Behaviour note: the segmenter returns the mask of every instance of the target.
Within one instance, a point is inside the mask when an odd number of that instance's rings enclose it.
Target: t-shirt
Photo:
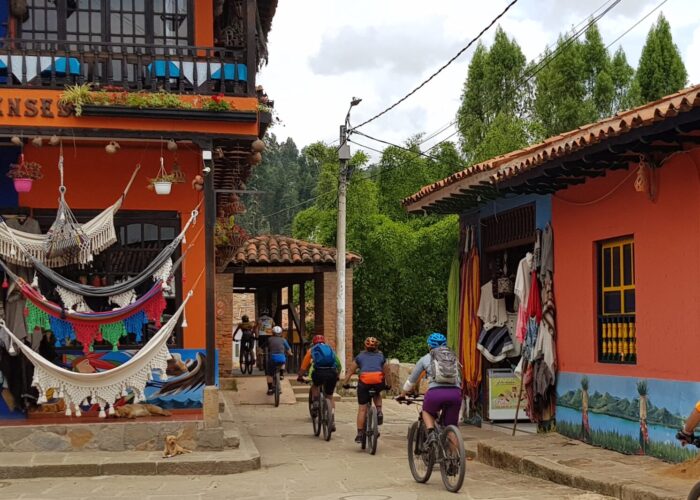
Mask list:
[[[359,378],[360,381],[365,384],[379,384],[384,382],[384,373],[383,371],[386,359],[381,351],[363,351],[356,356],[355,361],[360,371]]]
[[[533,260],[533,253],[527,253],[525,257],[519,262],[514,288],[514,293],[518,299],[518,303],[526,307],[528,302],[531,279],[531,275]]]
[[[495,327],[501,327],[505,325],[508,319],[505,299],[497,299],[493,297],[492,282],[490,281],[481,287],[481,295],[477,314],[484,323],[483,328],[487,331]]]
[[[437,387],[461,387],[461,374],[459,369],[458,372],[458,379],[456,384],[441,384],[434,381],[434,375],[432,367],[432,363],[431,354],[429,353],[420,358],[416,364],[412,372],[409,376],[408,380],[411,384],[415,385],[418,381],[422,372],[426,371],[429,381],[429,389]]]
[[[274,319],[269,316],[264,315],[259,318],[260,325],[258,334],[262,336],[268,335],[272,335],[272,329],[274,326]]]
[[[243,322],[238,324],[237,329],[240,328],[242,337],[249,337],[253,334],[253,330],[255,325],[251,322]]]
[[[270,354],[283,354],[291,350],[287,340],[282,337],[277,336],[273,336],[268,339],[268,346]]]

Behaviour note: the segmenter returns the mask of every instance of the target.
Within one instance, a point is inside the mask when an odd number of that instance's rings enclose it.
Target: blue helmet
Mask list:
[[[446,345],[447,341],[446,337],[441,333],[434,332],[430,334],[427,340],[428,346],[432,349],[445,345]]]

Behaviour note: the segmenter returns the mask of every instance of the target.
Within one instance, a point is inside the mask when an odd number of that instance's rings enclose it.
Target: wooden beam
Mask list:
[[[244,274],[249,275],[265,275],[288,274],[311,274],[315,271],[313,266],[264,266],[262,267],[254,266],[244,268]]]

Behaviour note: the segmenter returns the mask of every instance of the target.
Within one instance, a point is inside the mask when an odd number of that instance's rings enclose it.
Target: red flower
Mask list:
[[[222,102],[224,97],[224,94],[223,93],[216,95],[212,96],[212,100],[216,103],[218,104]]]

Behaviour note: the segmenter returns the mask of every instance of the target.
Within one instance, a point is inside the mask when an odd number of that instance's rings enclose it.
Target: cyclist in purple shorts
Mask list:
[[[461,370],[455,353],[447,347],[447,339],[442,333],[432,333],[426,340],[431,351],[420,359],[404,384],[400,397],[404,397],[413,390],[423,372],[427,374],[429,381],[428,391],[424,394],[424,402],[422,410],[422,417],[428,432],[427,443],[436,440],[435,421],[442,411],[444,425],[458,425],[459,415],[462,401],[461,380]]]

